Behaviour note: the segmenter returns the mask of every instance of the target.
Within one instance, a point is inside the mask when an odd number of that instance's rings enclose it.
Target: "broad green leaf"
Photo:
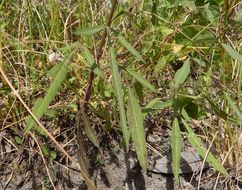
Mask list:
[[[99,147],[99,143],[95,134],[95,132],[91,126],[90,120],[89,120],[88,116],[87,116],[85,111],[83,107],[83,106],[79,109],[81,109],[81,118],[83,119],[84,127],[85,132],[90,141],[97,147]]]
[[[120,35],[118,37],[118,41],[119,41],[121,45],[123,45],[129,52],[140,60],[144,62],[143,58],[142,57],[138,51],[134,49],[130,43],[124,38]]]
[[[205,158],[207,151],[203,146],[200,140],[189,126],[186,121],[182,119],[182,121],[186,129],[187,130],[186,135],[188,139],[188,140],[194,148],[198,153],[198,154],[204,158]],[[220,162],[220,161],[215,158],[211,153],[210,151],[207,156],[206,160],[209,164],[209,165],[213,167],[218,171],[224,175],[227,176],[228,174],[226,170]]]
[[[176,183],[180,182],[179,181],[180,166],[181,156],[181,152],[182,140],[180,128],[177,117],[176,119],[175,117],[172,124],[172,134],[171,138],[172,156],[172,167]]]
[[[174,81],[174,86],[177,90],[179,87],[179,86],[183,84],[187,78],[190,72],[190,61],[191,60],[187,59],[181,68],[178,70],[177,71],[175,74]]]
[[[14,137],[16,144],[18,144],[19,145],[23,143],[23,139],[21,137],[17,136],[15,136],[15,139]]]
[[[37,99],[32,110],[33,113],[37,119],[39,119],[43,116],[51,102],[53,100],[57,93],[61,85],[67,74],[68,70],[67,64],[69,63],[70,59],[72,56],[73,52],[68,54],[70,55],[69,56],[65,58],[63,62],[61,63],[61,67],[57,70],[56,68],[56,72],[55,77],[48,90],[46,95],[45,95],[44,99]],[[36,124],[35,120],[31,117],[28,117],[26,121],[27,128],[26,126],[25,130],[25,134],[31,130]],[[41,132],[42,130],[39,129],[41,134]]]
[[[47,145],[46,144],[42,144],[44,145],[41,145],[41,150],[44,156],[49,157],[50,157],[50,151]]]
[[[129,68],[126,68],[126,71],[131,75],[137,80],[144,86],[151,90],[152,91],[156,92],[156,90],[154,86],[147,80],[141,75],[137,72]]]
[[[242,62],[242,55],[235,51],[233,48],[226,44],[223,43],[221,44],[222,46],[226,51],[233,59],[237,59],[241,64]]]
[[[191,102],[187,104],[184,108],[189,116],[189,117],[194,119],[198,119],[199,115],[200,108],[198,104],[194,102]]]
[[[54,159],[52,160],[56,159],[57,155],[58,154],[54,151],[50,151],[50,155],[51,159]]]
[[[92,71],[97,75],[101,77],[104,77],[104,75],[102,71],[100,70],[95,62],[95,60],[94,60],[92,55],[88,48],[84,47],[83,48],[83,55],[85,58]]]
[[[242,120],[242,114],[241,113],[235,104],[232,100],[227,93],[224,93],[226,97],[226,99],[227,99],[229,104],[232,109],[237,115],[239,118],[241,122]]]
[[[132,139],[134,142],[137,154],[138,159],[142,168],[145,173],[147,169],[147,152],[145,136],[145,132],[143,122],[143,117],[141,109],[135,96],[133,92],[129,87],[128,89],[129,98],[128,103],[128,107],[127,114],[128,122],[131,132]]]
[[[111,45],[110,44],[109,50],[111,61],[110,67],[111,69],[112,78],[112,82],[114,89],[115,95],[117,99],[119,108],[120,120],[121,129],[123,134],[123,138],[126,146],[127,151],[128,150],[129,144],[130,134],[128,129],[126,117],[125,112],[125,110],[123,98],[123,93],[121,81],[121,77],[119,73],[118,66],[116,62],[116,57],[113,49]]]
[[[92,35],[102,30],[103,28],[104,30],[104,26],[95,26],[91,27],[82,29],[79,29],[74,32],[74,34],[79,35]]]
[[[196,97],[192,96],[183,95],[182,93],[182,95],[178,94],[177,98],[173,101],[174,105],[173,106],[177,108],[181,109],[188,104],[194,101]]]

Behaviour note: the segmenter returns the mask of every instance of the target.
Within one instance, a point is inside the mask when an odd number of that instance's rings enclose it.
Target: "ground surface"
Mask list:
[[[147,173],[142,173],[141,168],[137,161],[135,153],[132,149],[127,153],[121,150],[119,144],[111,134],[102,136],[100,150],[98,150],[87,141],[86,142],[88,148],[87,152],[89,163],[89,170],[93,180],[99,189],[128,190],[139,190],[178,189],[192,190],[197,188],[199,179],[199,172],[187,170],[181,174],[179,187],[174,184],[173,177],[170,171],[160,168],[164,172],[158,172],[154,167],[157,159],[167,155],[166,149],[169,147],[169,129],[163,128],[155,133],[149,135],[147,140],[149,147],[149,169]],[[4,133],[5,137],[1,139],[1,145],[2,153],[0,161],[1,166],[0,173],[0,190],[21,190],[44,189],[52,189],[43,161],[37,151],[35,143],[30,140],[32,149],[28,151],[11,143],[7,139],[8,134]],[[57,190],[79,190],[86,189],[79,171],[80,169],[78,162],[74,163],[69,163],[65,157],[58,157],[54,160],[50,159],[46,159],[51,177]],[[200,185],[200,189],[213,189],[215,184],[217,173],[207,167],[203,172]],[[235,181],[228,179],[220,177],[215,189],[236,189]],[[70,153],[76,161],[76,146],[73,142],[69,142],[68,147]],[[160,152],[166,152],[162,155],[155,152],[160,147]],[[167,166],[171,168],[170,162]],[[109,144],[106,142],[113,142]],[[237,186],[239,190],[239,184]]]

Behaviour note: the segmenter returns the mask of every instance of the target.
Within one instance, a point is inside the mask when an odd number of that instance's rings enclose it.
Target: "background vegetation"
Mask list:
[[[74,162],[68,147],[62,148],[69,140],[67,135],[63,140],[58,138],[62,133],[70,130],[76,139],[78,160],[81,167],[81,173],[88,187],[94,189],[85,160],[86,147],[83,139],[87,136],[89,140],[97,149],[102,148],[101,136],[111,134],[118,137],[121,149],[127,151],[134,145],[139,163],[145,173],[149,159],[147,155],[146,138],[148,129],[144,121],[156,119],[158,114],[161,121],[171,129],[171,144],[173,173],[178,183],[180,159],[183,139],[187,139],[200,155],[220,174],[226,177],[241,177],[241,126],[242,122],[241,103],[242,58],[241,53],[241,2],[237,0],[177,0],[95,1],[57,1],[53,0],[37,1],[10,1],[2,0],[0,4],[0,69],[1,73],[0,106],[1,141],[8,140],[16,147],[16,151],[34,148],[29,144],[33,138],[45,163],[49,160],[54,160],[60,155],[64,155]],[[163,114],[165,110],[169,116]]]

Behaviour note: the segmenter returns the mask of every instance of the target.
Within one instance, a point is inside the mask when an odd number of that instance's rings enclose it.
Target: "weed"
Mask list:
[[[146,138],[147,127],[144,122],[165,110],[169,112],[169,123],[171,130],[172,166],[176,182],[179,183],[179,175],[182,146],[182,137],[186,137],[197,152],[216,170],[225,177],[237,176],[241,175],[241,126],[242,122],[241,103],[242,60],[240,43],[241,2],[237,0],[193,1],[186,0],[148,1],[90,1],[55,1],[51,0],[41,1],[19,1],[15,3],[4,0],[0,3],[0,69],[1,73],[0,90],[0,115],[1,133],[8,133],[8,141],[29,151],[32,137],[43,159],[56,160],[61,153],[74,162],[73,156],[64,149],[62,143],[70,140],[67,135],[58,143],[55,137],[63,135],[64,123],[77,123],[71,130],[75,133],[78,156],[82,176],[90,189],[96,188],[90,177],[85,144],[86,137],[101,152],[99,141],[100,134],[109,134],[111,130],[123,137],[119,141],[124,151],[128,152],[134,144],[139,163],[145,173],[149,159],[147,151]],[[209,149],[193,130],[193,122],[202,123],[209,119],[208,127],[199,125]],[[60,152],[51,151],[50,146],[56,146]],[[51,185],[56,188],[47,169]],[[49,186],[49,180],[44,186]],[[63,126],[58,126],[61,122]]]

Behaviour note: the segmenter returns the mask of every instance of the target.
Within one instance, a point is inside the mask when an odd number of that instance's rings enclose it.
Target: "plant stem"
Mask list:
[[[101,57],[103,53],[103,48],[105,45],[107,34],[107,27],[110,27],[111,25],[114,12],[117,6],[117,0],[113,0],[112,7],[109,15],[107,20],[106,27],[104,29],[103,33],[99,46],[98,45],[95,61],[96,59],[96,64],[99,65],[99,62]],[[94,78],[94,74],[92,70],[89,75],[89,77],[87,85],[84,96],[83,101],[85,107],[89,100],[90,99],[92,86]]]
[[[86,113],[85,109],[87,109],[87,104],[89,100],[91,95],[91,91],[94,78],[94,73],[92,70],[89,75],[89,77],[87,85],[83,99],[83,101],[80,105],[78,102],[78,110],[76,118],[76,141],[78,146],[77,150],[77,154],[78,160],[80,167],[85,173],[85,174],[88,178],[90,176],[88,168],[88,160],[86,152],[86,148],[83,139],[84,139],[82,131],[83,129],[80,124],[80,121],[85,119],[82,117],[85,117]],[[103,49],[105,45],[107,34],[107,27],[111,26],[113,14],[116,8],[117,4],[117,0],[114,0],[112,6],[111,11],[108,17],[105,29],[104,30],[100,43],[97,49],[96,58],[96,64],[99,65],[99,62],[101,57],[103,53]],[[85,180],[86,184],[87,185],[89,189],[93,189],[92,184]]]

